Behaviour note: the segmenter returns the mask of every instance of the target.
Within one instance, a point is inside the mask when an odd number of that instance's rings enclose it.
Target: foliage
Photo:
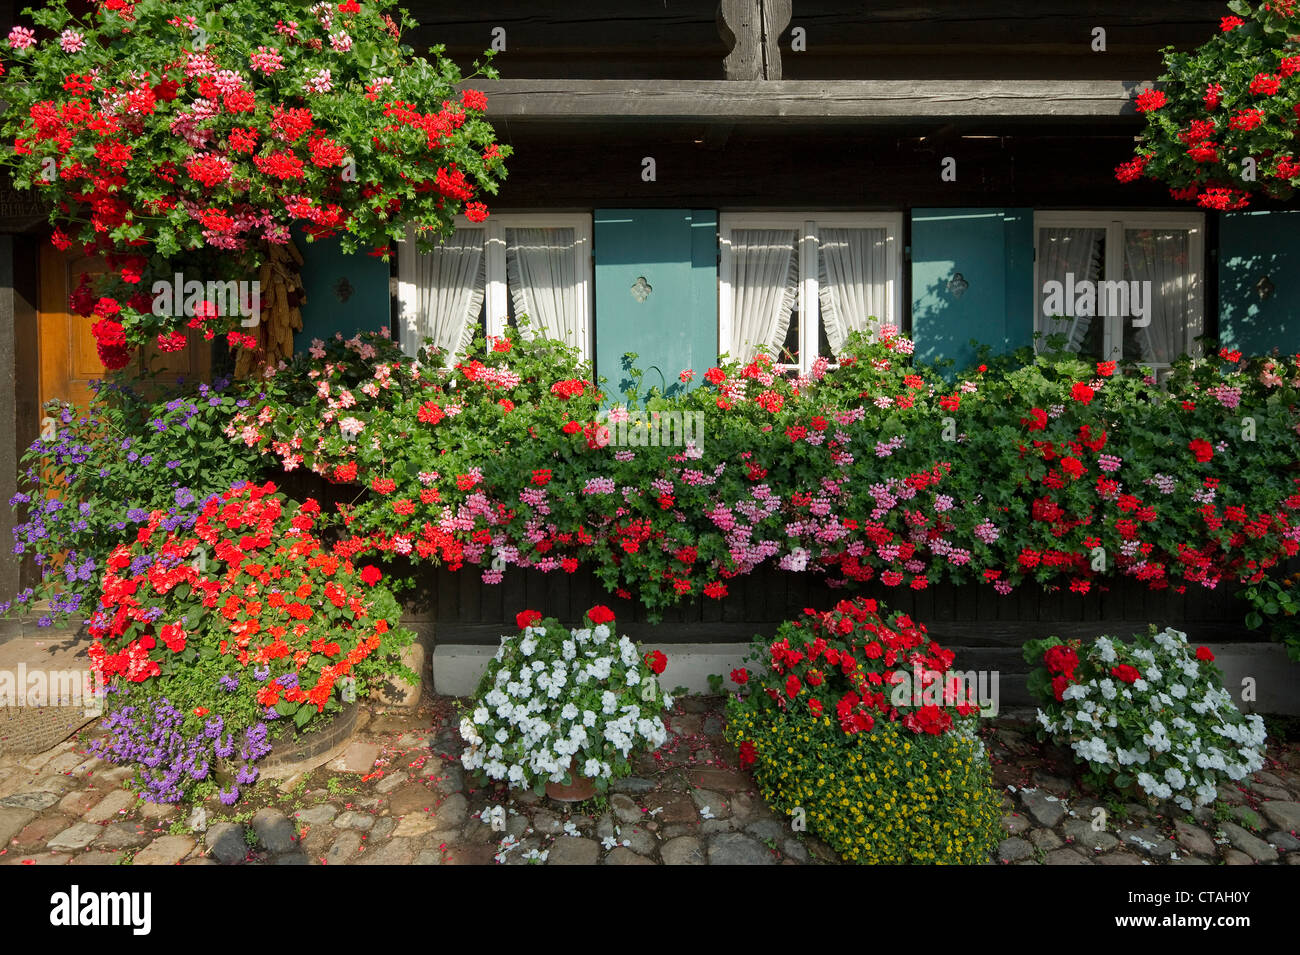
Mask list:
[[[156,308],[154,279],[169,280],[182,262],[206,280],[251,279],[265,259],[267,243],[286,243],[295,225],[313,239],[338,235],[345,252],[363,249],[388,259],[387,247],[413,224],[422,250],[451,232],[457,213],[482,222],[488,211],[477,195],[496,193],[510,149],[498,145],[483,115],[487,98],[476,90],[455,91],[462,74],[435,46],[426,60],[401,43],[402,30],[415,24],[393,20],[391,0],[302,3],[285,0],[231,0],[218,6],[178,0],[102,0],[83,21],[57,0],[29,13],[39,32],[16,26],[8,35],[8,69],[0,95],[8,105],[3,132],[16,146],[9,158],[16,187],[36,189],[49,205],[56,247],[80,246],[87,255],[108,253],[110,271],[72,296],[75,311],[96,318],[95,334],[104,365],[119,369],[129,357],[128,345],[156,341],[164,351],[184,347],[186,325],[228,333],[233,344],[257,346],[219,306],[206,285],[178,316]]]
[[[257,479],[262,468],[256,452],[228,443],[221,432],[226,421],[250,402],[224,381],[177,388],[159,396],[146,381],[130,383],[118,377],[98,383],[87,411],[63,402],[50,403],[48,424],[22,457],[20,490],[9,502],[23,514],[14,529],[14,554],[33,556],[42,573],[41,583],[19,594],[12,610],[22,610],[33,600],[50,600],[50,610],[38,622],[47,626],[68,615],[89,613],[85,605],[97,600],[108,553],[161,511],[164,531],[190,529],[207,499],[239,481]]]
[[[1300,16],[1295,0],[1271,0],[1253,5],[1245,0],[1232,0],[1226,5],[1233,15],[1222,18],[1220,33],[1192,52],[1164,51],[1164,70],[1156,89],[1139,92],[1136,98],[1137,109],[1145,114],[1147,126],[1133,158],[1116,168],[1116,178],[1129,183],[1145,176],[1167,184],[1175,199],[1194,200],[1204,208],[1224,210],[1245,208],[1255,197],[1289,199],[1300,179],[1295,140],[1300,113]]]
[[[542,619],[539,612],[526,610],[518,615],[519,634],[504,637],[460,723],[460,734],[469,747],[461,758],[464,766],[490,779],[507,781],[511,786],[544,792],[546,781],[571,784],[573,772],[593,779],[598,792],[606,792],[610,780],[631,774],[629,758],[636,751],[660,747],[668,735],[660,714],[671,707],[672,698],[657,685],[667,660],[658,650],[646,654],[626,636],[614,638],[614,614],[599,604],[587,612],[583,626],[571,631],[552,618]]]
[[[793,816],[851,861],[878,863],[987,863],[997,841],[1001,812],[984,746],[974,732],[975,707],[968,685],[950,669],[954,656],[927,638],[925,628],[901,613],[888,618],[876,601],[860,599],[783,624],[774,640],[755,639],[754,654],[764,668],[752,674],[746,667],[731,673],[741,692],[728,701],[726,737],[738,748],[741,766],[752,768],[761,794],[776,810]]]
[[[1190,648],[1184,633],[1167,629],[1158,633],[1153,625],[1149,633],[1135,636],[1131,644],[1103,636],[1088,643],[1051,637],[1024,645],[1024,660],[1034,666],[1028,689],[1044,703],[1038,714],[1040,734],[1072,749],[1095,785],[1122,791],[1134,786],[1151,799],[1171,799],[1184,810],[1214,802],[1220,781],[1241,779],[1264,766],[1265,727],[1259,715],[1243,716],[1222,684],[1222,673],[1213,665],[1214,655],[1207,647]]]
[[[238,785],[255,781],[253,762],[268,750],[266,722],[281,719],[301,731],[366,691],[370,682],[386,676],[416,679],[395,657],[412,635],[399,627],[400,609],[374,566],[356,567],[349,559],[327,551],[317,536],[321,523],[318,504],[290,502],[272,486],[239,485],[206,503],[192,529],[166,529],[157,511],[133,542],[116,547],[109,558],[99,610],[91,617],[89,654],[94,672],[114,684],[116,703],[105,724],[114,732],[104,749],[110,759],[141,764],[147,799],[174,801],[213,770],[214,757],[230,757],[235,740],[243,733],[245,765],[221,797],[228,804],[239,798]]]
[[[1291,659],[1300,662],[1300,586],[1300,572],[1281,579],[1267,578],[1243,588],[1241,596],[1251,604],[1252,610],[1246,614],[1246,624],[1249,629],[1259,629],[1267,623],[1273,638],[1284,644]]]
[[[941,580],[985,582],[1002,595],[1028,580],[1082,594],[1119,576],[1137,579],[1153,589],[1213,588],[1262,580],[1300,550],[1297,423],[1300,406],[1300,359],[1247,359],[1235,351],[1179,361],[1164,386],[1136,364],[1087,363],[1073,355],[1043,354],[1023,368],[978,366],[952,380],[911,359],[912,343],[887,326],[876,340],[853,335],[834,371],[819,363],[805,379],[773,374],[765,357],[708,369],[700,386],[670,399],[652,390],[638,406],[608,408],[586,365],[561,343],[513,335],[475,349],[448,368],[439,355],[413,363],[378,335],[320,347],[262,384],[267,397],[236,415],[226,433],[291,467],[303,467],[364,489],[346,514],[356,547],[459,567],[480,564],[484,582],[498,583],[509,565],[570,573],[587,564],[611,592],[636,597],[652,611],[699,595],[721,600],[730,580],[771,562],[789,571],[823,573],[834,586],[868,582],[919,590]],[[697,425],[670,432],[647,415]]]

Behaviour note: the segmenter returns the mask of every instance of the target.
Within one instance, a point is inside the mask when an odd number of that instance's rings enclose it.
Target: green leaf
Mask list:
[[[285,700],[281,700],[276,705],[274,710],[282,716],[289,716],[294,714],[299,708],[299,704]]]
[[[1263,617],[1258,611],[1252,611],[1246,614],[1245,623],[1246,627],[1251,630],[1259,629],[1263,622]]]
[[[1249,17],[1252,12],[1250,4],[1245,0],[1231,0],[1227,4],[1228,9],[1233,13],[1242,17]]]
[[[309,722],[316,711],[314,706],[300,705],[294,714],[293,719],[297,728],[301,729]]]

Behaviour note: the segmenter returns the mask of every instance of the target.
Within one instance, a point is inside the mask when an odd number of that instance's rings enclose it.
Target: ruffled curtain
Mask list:
[[[1066,273],[1072,273],[1076,283],[1085,280],[1097,281],[1101,279],[1104,267],[1104,248],[1106,233],[1105,228],[1044,228],[1039,231],[1039,287],[1037,294],[1036,327],[1045,335],[1066,332],[1069,350],[1081,350],[1093,320],[1092,316],[1064,317],[1064,321],[1042,314],[1043,286],[1050,281],[1056,281],[1066,285]]]
[[[736,229],[730,238],[733,266],[730,356],[738,360],[749,361],[762,346],[774,357],[785,340],[793,310],[798,300],[798,258],[796,251],[797,231],[788,229]]]
[[[1151,293],[1149,324],[1140,328],[1132,328],[1132,336],[1136,341],[1141,361],[1169,364],[1185,350],[1185,332],[1191,305],[1189,265],[1189,235],[1187,231],[1125,230],[1125,253],[1126,279],[1150,283]]]
[[[881,316],[888,316],[888,287],[890,277],[887,270],[888,232],[884,229],[824,228],[819,230],[819,293],[822,323],[831,349],[838,354],[851,331],[873,332],[881,323]]]
[[[473,339],[477,317],[482,307],[485,291],[485,229],[460,229],[430,253],[421,253],[415,248],[413,227],[408,227],[407,240],[399,246],[399,296],[401,308],[401,345],[405,354],[414,357],[427,337],[451,356],[467,351]]]
[[[577,292],[574,282],[577,263],[577,238],[574,228],[507,228],[505,232],[507,283],[516,315],[527,315],[533,328],[543,330],[547,336],[574,345],[579,343],[579,322]]]

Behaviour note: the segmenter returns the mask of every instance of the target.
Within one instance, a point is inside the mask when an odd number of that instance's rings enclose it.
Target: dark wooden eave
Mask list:
[[[750,124],[777,121],[815,124],[836,123],[891,123],[949,118],[1022,121],[1136,118],[1134,91],[1153,85],[1147,80],[762,80],[751,81],[717,80],[524,79],[490,81],[478,80],[468,84],[488,94],[488,119],[582,122],[694,122],[725,124]]]

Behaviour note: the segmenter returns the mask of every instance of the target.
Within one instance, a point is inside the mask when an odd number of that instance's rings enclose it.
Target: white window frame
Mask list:
[[[890,278],[887,284],[887,315],[875,316],[884,324],[902,328],[901,303],[903,264],[900,252],[903,221],[903,213],[851,212],[794,212],[721,212],[719,218],[719,298],[718,351],[720,355],[731,348],[734,265],[731,236],[736,229],[783,229],[795,231],[799,261],[798,308],[800,316],[799,364],[775,363],[775,368],[807,374],[817,357],[821,325],[818,256],[820,227],[837,228],[886,229],[886,264]]]
[[[592,216],[588,213],[493,213],[483,222],[474,223],[462,216],[456,216],[455,229],[485,229],[484,243],[486,330],[490,348],[491,339],[504,337],[510,300],[507,284],[505,231],[511,228],[573,228],[576,247],[573,281],[578,309],[577,331],[579,339],[572,343],[578,350],[583,361],[592,361],[592,325],[594,284],[592,272]],[[401,274],[399,258],[399,300],[407,301],[409,284]]]
[[[1042,229],[1089,228],[1106,230],[1104,278],[1114,280],[1122,278],[1124,265],[1124,232],[1130,230],[1153,229],[1184,230],[1188,232],[1188,257],[1193,269],[1189,277],[1189,309],[1184,335],[1184,352],[1193,357],[1200,357],[1203,345],[1195,339],[1204,332],[1205,215],[1196,212],[1127,211],[1052,211],[1034,212],[1034,331],[1048,332],[1047,319],[1041,312],[1042,282],[1039,273],[1039,242]],[[1103,356],[1108,360],[1122,359],[1124,316],[1105,316],[1103,328]],[[1140,365],[1152,368],[1159,375],[1171,367],[1168,363],[1144,362],[1129,356]],[[1041,340],[1036,340],[1036,350],[1042,350]]]

